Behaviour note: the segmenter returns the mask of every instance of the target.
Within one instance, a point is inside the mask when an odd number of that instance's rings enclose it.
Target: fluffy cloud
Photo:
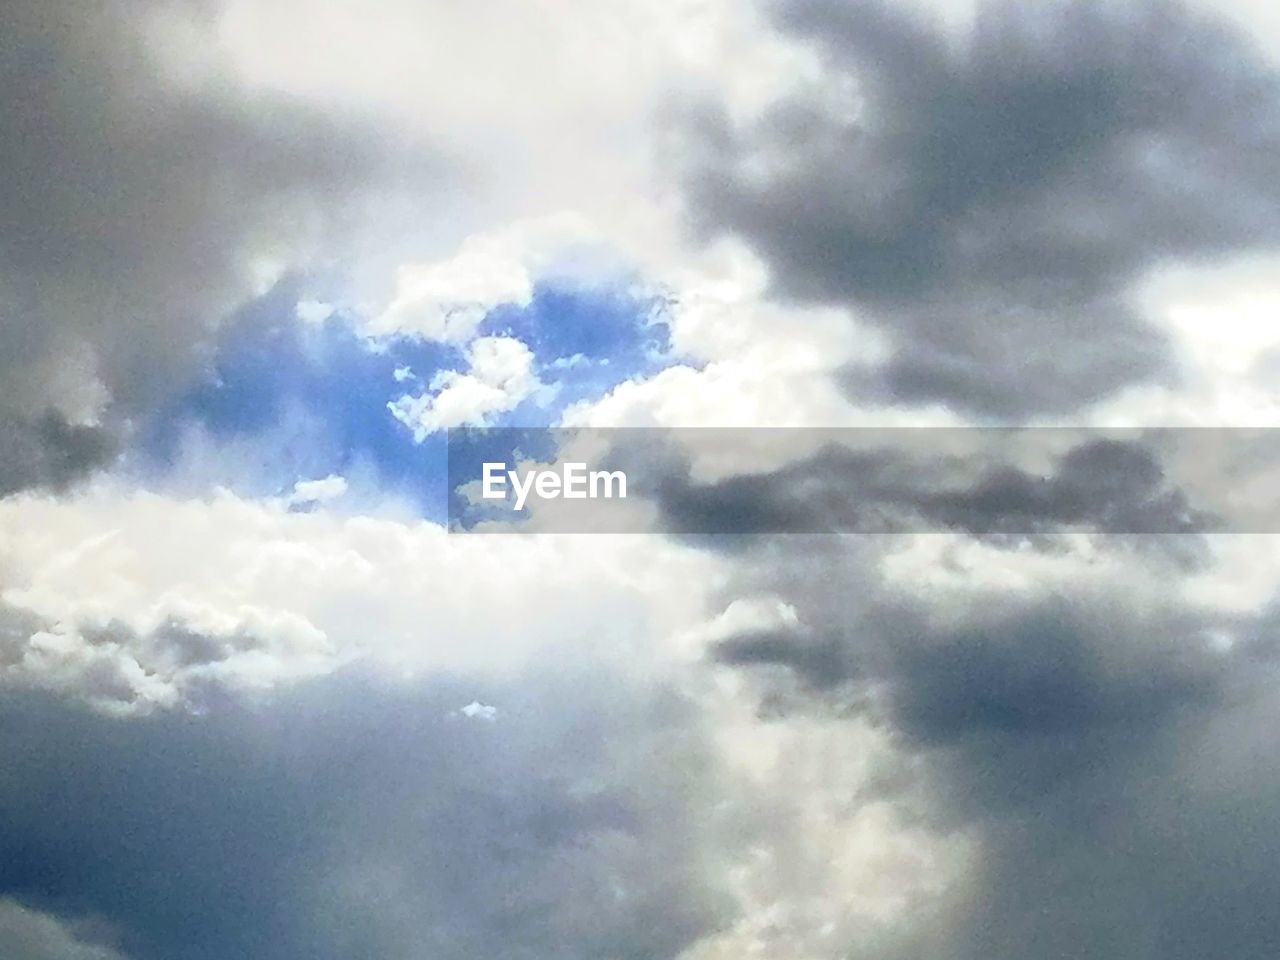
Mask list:
[[[533,354],[523,342],[510,337],[480,337],[470,343],[467,352],[468,369],[465,373],[446,371],[433,378],[428,391],[416,396],[405,395],[387,405],[391,413],[413,431],[416,440],[420,442],[433,432],[452,427],[486,425],[492,415],[512,411],[524,401],[547,389],[535,372]]]
[[[12,684],[50,688],[123,711],[203,702],[222,688],[267,689],[298,678],[330,672],[355,657],[369,657],[413,671],[487,670],[503,674],[537,658],[543,645],[564,643],[565,633],[585,649],[597,635],[621,656],[661,642],[702,611],[704,584],[714,578],[718,560],[658,540],[516,538],[497,551],[486,538],[452,537],[436,523],[291,510],[288,498],[250,502],[224,492],[209,500],[182,500],[99,485],[69,501],[30,496],[0,500],[0,537],[7,573],[0,599],[7,605],[1,675]],[[649,598],[661,595],[664,610],[652,610]]]
[[[338,498],[347,492],[348,484],[345,478],[337,475],[330,475],[321,479],[299,481],[295,484],[292,492],[287,499],[291,506],[300,506],[324,503]]]
[[[495,232],[467,237],[454,255],[440,262],[402,265],[397,270],[396,290],[390,303],[366,325],[376,335],[405,334],[439,340],[467,342],[486,315],[501,305],[528,306],[533,296],[535,283],[569,276],[580,281],[608,276],[608,261],[602,240],[582,215],[564,214],[533,221],[508,225]]]

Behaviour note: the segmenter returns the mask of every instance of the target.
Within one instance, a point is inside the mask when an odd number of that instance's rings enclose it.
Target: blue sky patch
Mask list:
[[[543,380],[559,385],[553,408],[557,414],[573,403],[596,398],[629,379],[651,375],[667,365],[670,348],[669,328],[663,319],[663,300],[659,297],[609,289],[539,286],[527,307],[505,306],[493,310],[480,325],[480,335],[510,336],[522,340],[534,353]],[[512,418],[512,424],[529,425],[529,420]],[[550,421],[542,420],[533,425],[544,425]]]
[[[361,477],[367,486],[408,497],[433,519],[444,516],[444,437],[435,434],[416,444],[411,430],[393,416],[386,405],[404,395],[420,395],[443,370],[467,371],[466,347],[407,337],[370,339],[360,334],[352,317],[338,312],[320,322],[297,318],[298,282],[287,280],[237,312],[223,328],[203,377],[144,428],[133,461],[153,484],[188,489],[221,485],[253,497],[287,494],[296,482],[335,474]],[[570,404],[598,398],[623,381],[656,372],[664,366],[670,340],[658,299],[611,290],[539,286],[528,307],[504,306],[491,311],[476,334],[521,339],[534,354],[538,378],[557,389],[492,418],[491,426],[551,426]]]

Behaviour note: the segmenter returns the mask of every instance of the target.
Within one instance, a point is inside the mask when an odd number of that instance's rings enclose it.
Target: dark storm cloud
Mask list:
[[[245,87],[229,73],[183,74],[156,53],[163,42],[152,21],[160,13],[211,30],[212,8],[196,2],[80,3],[15,0],[0,10],[0,214],[0,418],[14,434],[59,414],[74,414],[86,381],[97,378],[107,393],[106,429],[120,430],[191,372],[210,326],[252,291],[263,263],[294,267],[303,253],[325,248],[373,191],[427,193],[444,178],[440,158],[420,144],[405,143],[372,126],[326,116],[286,97]],[[33,463],[9,463],[9,472],[41,480],[38,449]],[[174,64],[191,55],[174,48]]]
[[[1259,960],[1274,953],[1280,922],[1269,905],[1280,893],[1280,846],[1271,827],[1280,816],[1280,765],[1265,746],[1280,714],[1276,662],[1246,650],[1197,667],[1179,647],[1134,671],[1101,667],[1097,714],[1080,723],[979,736],[934,751],[937,809],[979,827],[987,845],[970,887],[959,897],[946,932],[950,956],[1006,960],[1044,950],[1046,955],[1106,955],[1119,958],[1195,958],[1219,953]],[[1142,642],[1120,625],[1098,652],[1099,663]],[[1044,693],[1043,716],[1066,714],[1053,687]],[[1166,629],[1166,640],[1187,636]]]
[[[777,637],[771,645],[773,660],[805,673],[815,684],[830,687],[843,682],[885,683],[883,708],[894,729],[913,741],[926,744],[962,741],[970,737],[1076,734],[1100,727],[1123,726],[1132,733],[1181,705],[1215,700],[1228,664],[1206,647],[1206,623],[1162,612],[1153,618],[1134,613],[1119,603],[1096,605],[1093,597],[1079,602],[1055,598],[1024,606],[1015,605],[989,613],[973,611],[974,621],[939,627],[919,610],[876,607],[861,626],[864,639],[876,638],[863,648],[841,649],[840,643],[828,643],[829,655],[816,662],[803,643],[792,643],[790,654]],[[744,663],[742,640],[726,648],[734,662]]]
[[[934,830],[960,831],[977,844],[973,870],[933,911],[904,922],[894,949],[864,954],[851,943],[850,955],[1012,960],[1029,956],[1106,956],[1129,960],[1186,960],[1215,954],[1226,943],[1232,956],[1262,959],[1273,954],[1280,927],[1270,904],[1280,893],[1280,841],[1271,826],[1280,818],[1280,763],[1267,745],[1280,713],[1277,617],[1213,613],[1187,600],[1184,574],[1156,553],[1132,557],[1130,568],[1103,583],[1086,575],[1090,560],[1079,557],[1080,577],[1030,589],[968,583],[958,570],[946,591],[882,578],[883,540],[821,538],[813,544],[777,545],[741,560],[744,582],[775,593],[798,612],[795,628],[731,638],[713,651],[718,663],[760,678],[770,714],[818,711],[870,719],[891,736],[926,799],[919,808]],[[890,779],[879,799],[895,800],[904,788]],[[1164,592],[1151,592],[1152,576],[1168,583]]]
[[[167,713],[116,721],[46,697],[10,695],[0,705],[0,737],[7,762],[0,783],[0,893],[43,913],[101,918],[131,960],[384,957],[389,958],[668,958],[727,918],[720,863],[706,853],[716,834],[717,774],[690,703],[660,690],[638,690],[594,670],[588,683],[583,677],[525,678],[517,685],[472,685],[457,679],[395,684],[354,675],[313,681],[258,702],[235,697],[199,716]],[[457,708],[477,698],[498,708],[495,721],[468,719]]]
[[[853,666],[846,662],[840,645],[825,638],[811,640],[802,633],[770,630],[740,634],[717,644],[714,651],[716,658],[723,663],[741,667],[762,666],[784,666],[795,672],[816,689],[830,688],[848,680]]]
[[[834,444],[772,472],[743,474],[705,483],[693,480],[679,461],[650,459],[648,469],[667,471],[656,479],[637,472],[635,486],[655,489],[664,529],[683,534],[740,534],[956,530],[981,535],[1034,535],[1073,530],[1120,533],[1191,533],[1219,527],[1225,519],[1192,505],[1190,496],[1169,479],[1158,449],[1142,442],[1078,434],[1079,441],[1054,458],[1050,470],[1041,474],[1016,465],[1017,435],[972,431],[973,445],[957,451],[951,441],[967,436],[965,431],[900,431],[865,431],[884,440],[859,450]]]
[[[770,6],[782,28],[814,45],[830,72],[822,97],[790,97],[748,129],[736,129],[721,111],[702,112],[689,188],[694,214],[706,228],[740,234],[766,258],[779,291],[802,300],[851,305],[890,334],[896,353],[876,375],[851,374],[850,390],[912,401],[939,401],[986,416],[1008,419],[1073,410],[1130,383],[1177,375],[1165,339],[1140,314],[1129,295],[1135,280],[1158,263],[1205,259],[1280,243],[1280,87],[1275,72],[1244,38],[1173,3],[980,4],[972,34],[952,43],[902,5],[863,0],[783,0]],[[855,120],[829,102],[836,77],[852,77],[864,105]]]

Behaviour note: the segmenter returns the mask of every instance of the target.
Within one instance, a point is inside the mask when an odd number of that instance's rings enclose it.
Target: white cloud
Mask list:
[[[330,475],[320,479],[299,481],[294,486],[292,493],[285,500],[291,505],[299,505],[311,503],[325,503],[340,497],[347,492],[348,486],[346,479],[338,475]]]
[[[606,278],[619,268],[604,252],[604,241],[583,217],[571,214],[559,214],[528,221],[511,223],[491,232],[475,234],[466,238],[454,254],[442,260],[401,265],[397,270],[395,293],[390,303],[367,323],[368,332],[378,335],[409,334],[440,341],[467,342],[487,313],[501,305],[527,306],[532,298],[536,281],[553,276],[567,276],[584,282]]]
[[[0,682],[49,688],[122,710],[182,704],[206,683],[257,689],[334,669],[357,656],[406,671],[470,670],[504,676],[540,656],[570,648],[651,668],[654,650],[704,617],[706,592],[716,581],[717,558],[652,537],[453,536],[435,523],[289,511],[283,499],[245,500],[224,492],[209,500],[184,500],[99,485],[70,500],[21,495],[0,501],[0,553],[6,573],[0,603],[17,622],[0,634]]]
[[[1151,273],[1133,293],[1147,315],[1170,336],[1182,370],[1178,380],[1134,387],[1098,406],[1090,421],[1107,426],[1149,425],[1211,427],[1271,427],[1280,417],[1280,399],[1275,388],[1275,375],[1280,366],[1280,336],[1273,321],[1280,306],[1280,282],[1276,280],[1280,262],[1274,254],[1239,257],[1208,265],[1166,267]]]
[[[493,414],[511,411],[526,399],[551,388],[541,382],[535,372],[533,354],[523,342],[510,337],[483,337],[473,341],[467,350],[468,372],[445,371],[435,377],[428,390],[418,395],[405,395],[387,405],[393,415],[412,430],[418,443],[437,430],[467,425],[484,425]]]
[[[332,316],[336,308],[331,304],[315,300],[302,300],[295,305],[295,314],[302,321],[313,324],[320,324]]]
[[[462,341],[468,340],[485,315],[496,306],[503,304],[528,305],[533,291],[533,279],[521,259],[499,245],[471,239],[466,242],[459,253],[451,259],[431,264],[402,266],[398,272],[396,297],[370,325],[370,332],[381,334],[396,332],[413,333],[433,340]]]
[[[473,701],[457,710],[458,714],[469,719],[474,719],[491,722],[497,718],[498,714],[497,708],[491,705],[482,704],[478,701]]]

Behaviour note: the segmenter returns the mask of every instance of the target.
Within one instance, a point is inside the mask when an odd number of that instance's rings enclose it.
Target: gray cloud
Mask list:
[[[939,401],[989,417],[1007,419],[1074,410],[1128,383],[1177,375],[1163,335],[1142,317],[1128,296],[1134,281],[1155,264],[1215,257],[1280,243],[1280,190],[1272,173],[1280,157],[1280,91],[1275,72],[1244,38],[1173,3],[981,4],[972,34],[953,44],[902,6],[873,1],[785,0],[770,7],[784,29],[812,44],[823,55],[830,78],[852,77],[864,105],[854,119],[817,97],[792,96],[748,129],[738,129],[714,106],[700,111],[688,187],[694,215],[707,230],[736,232],[763,254],[782,293],[801,300],[851,305],[890,334],[896,353],[877,374],[850,373],[850,390],[912,401]]]
[[[1228,945],[1233,957],[1270,956],[1280,930],[1267,903],[1280,892],[1279,848],[1268,825],[1280,814],[1280,765],[1265,747],[1280,707],[1275,615],[1247,618],[1208,611],[1183,598],[1183,572],[1157,552],[1129,557],[1133,576],[1006,591],[958,579],[945,598],[925,586],[889,584],[880,573],[883,556],[903,541],[819,538],[812,543],[769,544],[739,560],[744,584],[773,591],[797,610],[795,627],[731,638],[714,649],[716,661],[764,682],[764,709],[778,723],[794,712],[829,712],[871,720],[892,737],[910,779],[887,777],[876,799],[898,802],[910,784],[926,797],[919,809],[935,831],[964,833],[978,842],[972,874],[943,897],[940,907],[903,922],[889,949],[867,952],[850,943],[850,956],[920,956],[964,960],[1050,955],[1192,960]],[[1142,569],[1169,585],[1160,597],[1138,586]]]
[[[0,899],[0,951],[9,960],[126,960],[117,951],[99,942],[102,938],[91,923],[68,923],[54,916],[29,909],[10,899]]]
[[[446,679],[395,684],[346,673],[258,696],[204,696],[197,710],[108,718],[44,690],[4,691],[0,725],[0,952],[26,960],[114,958],[67,917],[98,917],[133,960],[345,958],[669,958],[737,919],[728,903],[735,865],[718,844],[772,856],[787,843],[837,859],[795,823],[762,824],[770,798],[730,791],[693,702],[548,656],[548,673],[507,683]],[[1169,372],[1165,346],[1124,298],[1131,280],[1162,258],[1202,257],[1275,241],[1274,81],[1233,39],[1166,6],[1131,15],[1088,3],[1046,18],[1012,7],[987,12],[967,55],[885,5],[809,3],[783,7],[783,21],[828,51],[834,71],[858,71],[874,109],[869,127],[844,127],[816,103],[787,103],[746,137],[711,123],[708,166],[692,185],[706,220],[745,235],[765,253],[790,296],[855,304],[894,334],[899,356],[871,388],[1005,416],[1071,408],[1117,385]],[[1060,591],[975,590],[963,601],[886,587],[879,564],[893,539],[749,543],[740,554],[743,576],[793,604],[800,626],[733,637],[715,650],[720,665],[777,680],[772,711],[835,711],[879,724],[899,751],[872,801],[893,803],[921,784],[928,828],[977,838],[978,869],[933,912],[904,910],[891,934],[840,955],[964,960],[1096,955],[1128,960],[1270,959],[1280,938],[1280,760],[1276,760],[1276,621],[1242,624],[1204,613],[1184,598],[1183,566],[1161,549],[1132,555],[1132,564],[1163,564],[1165,595],[1137,597],[1126,582]],[[238,88],[195,94],[158,78],[124,5],[30,4],[6,6],[1,70],[0,209],[14,226],[0,242],[0,444],[9,444],[0,490],[61,486],[110,457],[110,438],[193,362],[203,329],[246,289],[254,256],[304,248],[368,181],[424,174],[377,136]],[[827,521],[878,497],[881,508],[983,536],[1020,524],[1166,524],[1187,509],[1144,449],[1088,445],[1062,459],[1048,478],[1008,469],[947,487],[910,462],[828,453],[771,475],[666,489],[668,518],[768,530],[779,518]],[[130,704],[137,679],[169,678],[258,648],[247,631],[210,636],[176,620],[144,635],[118,623],[78,628],[68,669],[76,697]],[[84,369],[101,377],[112,401],[104,427],[82,426],[69,412]],[[0,669],[12,666],[39,620],[8,609],[0,617]],[[470,722],[457,708],[476,701],[497,706],[495,722]],[[734,165],[762,152],[772,166],[762,179]],[[786,881],[803,874],[781,856],[764,864]],[[1242,634],[1230,651],[1214,645],[1219,628]]]
[[[1096,727],[1121,726],[1135,731],[1182,703],[1216,702],[1232,672],[1256,661],[1259,647],[1247,643],[1230,657],[1211,650],[1210,630],[1234,624],[1181,607],[1176,600],[1154,611],[1135,608],[1120,588],[1113,594],[1077,589],[1071,595],[1002,600],[975,589],[969,602],[941,622],[929,602],[906,599],[877,585],[873,566],[859,566],[825,581],[797,572],[787,598],[796,600],[811,624],[791,630],[738,636],[719,644],[716,658],[736,666],[774,665],[788,668],[814,690],[842,698],[862,687],[876,698],[861,699],[911,742],[928,745],[962,741],[971,736],[1028,736],[1081,733]],[[873,564],[878,550],[864,547],[861,564]]]
[[[72,424],[58,411],[51,409],[33,422],[16,417],[0,419],[0,496],[18,490],[35,487],[61,491],[77,479],[110,462],[116,450],[115,438],[102,427]]]
[[[43,696],[12,695],[0,707],[6,774],[0,781],[0,891],[38,909],[100,917],[119,933],[120,946],[133,958],[352,957],[667,958],[732,916],[714,846],[720,776],[691,703],[662,689],[638,689],[597,669],[590,676],[524,677],[519,684],[468,683],[463,679],[392,683],[350,673],[300,685],[265,701],[231,698],[199,715],[165,713],[113,720]],[[496,721],[468,720],[457,708],[476,699],[498,706]]]
[[[958,530],[982,536],[1036,536],[1071,530],[1127,534],[1192,533],[1229,526],[1228,519],[1207,508],[1218,504],[1213,489],[1201,490],[1204,507],[1193,506],[1193,498],[1169,477],[1160,444],[1085,432],[1005,435],[1002,431],[871,431],[862,450],[840,444],[861,439],[856,432],[832,432],[833,442],[815,453],[768,472],[744,473],[709,482],[695,481],[681,458],[624,454],[639,489],[655,491],[665,529],[681,534],[741,534]],[[1041,438],[1065,447],[1042,472],[1017,465]],[[1194,451],[1195,434],[1177,434],[1172,440]],[[1215,478],[1217,485],[1228,486],[1227,478]]]
[[[53,459],[66,478],[96,461],[63,456],[40,432],[57,418],[79,423],[105,400],[103,431],[119,433],[195,369],[207,331],[253,290],[263,265],[296,266],[321,250],[336,249],[343,230],[358,221],[362,198],[414,191],[424,198],[447,179],[441,157],[426,145],[406,141],[372,125],[320,113],[281,95],[251,90],[228,74],[190,82],[159,61],[150,32],[157,14],[185,18],[202,30],[213,9],[198,1],[84,4],[19,0],[4,7],[0,61],[0,215],[6,225],[0,243],[0,422],[18,459],[6,462],[10,483],[42,483]]]
[[[148,712],[162,705],[202,709],[225,701],[235,684],[236,668],[251,662],[258,669],[280,666],[299,653],[298,646],[308,643],[285,635],[271,642],[243,623],[215,630],[203,629],[172,615],[151,629],[142,632],[119,620],[64,622],[40,616],[21,607],[0,603],[0,690],[35,689],[57,691],[84,704],[114,713]],[[40,633],[52,646],[35,640]]]

